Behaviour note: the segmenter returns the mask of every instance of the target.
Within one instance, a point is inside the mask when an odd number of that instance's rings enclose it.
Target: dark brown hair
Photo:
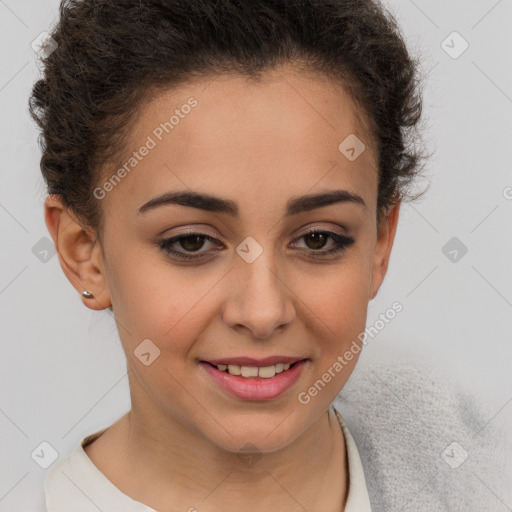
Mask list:
[[[34,85],[29,102],[29,111],[42,130],[40,141],[42,156],[40,166],[50,194],[60,194],[66,207],[72,209],[80,221],[98,231],[101,240],[102,211],[93,191],[102,181],[102,169],[119,156],[142,103],[155,91],[170,89],[193,79],[225,73],[239,73],[253,79],[280,64],[291,63],[343,85],[364,114],[370,128],[369,136],[378,156],[379,186],[377,206],[378,219],[397,199],[410,199],[408,192],[414,177],[420,173],[423,158],[422,147],[415,144],[422,108],[418,62],[410,56],[396,20],[377,0],[63,0],[60,5],[60,18],[50,35],[59,46],[42,59],[43,75]]]

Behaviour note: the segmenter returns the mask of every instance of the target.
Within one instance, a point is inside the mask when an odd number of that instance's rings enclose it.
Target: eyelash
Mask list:
[[[198,232],[191,231],[181,235],[159,241],[158,244],[160,248],[170,254],[182,260],[193,260],[197,261],[202,260],[208,257],[208,253],[213,251],[206,251],[199,256],[183,253],[170,248],[173,245],[181,240],[196,237],[203,238],[212,242],[218,241],[209,235]],[[326,235],[334,241],[335,247],[329,250],[320,252],[312,250],[314,252],[308,256],[314,259],[317,258],[322,258],[326,256],[342,252],[356,241],[354,238],[343,235],[330,231],[313,229],[302,235],[297,240],[313,234],[322,234]]]

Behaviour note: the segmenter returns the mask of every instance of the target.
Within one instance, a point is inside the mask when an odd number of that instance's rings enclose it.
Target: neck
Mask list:
[[[243,509],[251,512],[272,510],[340,512],[344,509],[348,488],[348,475],[345,443],[340,425],[332,408],[323,414],[290,444],[277,451],[246,456],[243,464],[239,454],[224,450],[168,415],[164,418],[133,408],[97,440],[103,440],[103,446],[94,451],[91,444],[88,454],[101,471],[125,494],[161,512],[180,510],[203,512],[220,510],[227,512]],[[101,453],[110,453],[110,458],[101,460]]]

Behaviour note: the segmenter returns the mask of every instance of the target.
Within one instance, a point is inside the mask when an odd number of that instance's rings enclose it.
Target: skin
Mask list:
[[[103,245],[94,230],[80,224],[73,213],[62,206],[59,196],[49,196],[45,203],[45,219],[56,246],[62,269],[79,294],[85,289],[94,294],[94,299],[82,299],[86,307],[99,311],[112,305],[128,367],[132,409],[85,450],[95,465],[128,496],[158,510],[239,511],[241,503],[247,511],[280,510],[339,511],[344,508],[348,488],[346,451],[342,432],[330,406],[350,376],[357,361],[358,354],[305,406],[297,400],[298,393],[308,390],[365,329],[368,302],[375,297],[386,273],[398,221],[399,202],[392,206],[379,226],[376,221],[377,189],[377,163],[360,110],[340,86],[284,66],[266,74],[259,84],[238,76],[218,76],[155,95],[141,108],[136,126],[130,134],[127,156],[142,146],[154,129],[192,96],[199,102],[101,202],[105,217]],[[223,392],[198,365],[198,361],[231,356],[263,357],[278,354],[311,358],[295,386],[276,399],[256,402],[236,398]],[[188,189],[237,201],[241,218],[178,205],[165,205],[139,216],[138,207],[165,192]],[[286,201],[291,197],[343,188],[361,196],[367,204],[337,203],[287,218],[283,217]],[[158,247],[155,242],[181,233],[191,227],[220,241],[173,246],[177,251],[211,253],[204,261],[183,263]],[[313,227],[352,236],[356,241],[337,255],[314,259],[309,255],[335,247],[332,238],[322,244],[304,235]],[[351,133],[366,143],[366,149],[355,161],[349,161],[337,147]],[[254,238],[264,251],[254,262],[248,264],[235,250],[248,235]],[[160,356],[145,367],[133,353],[143,339],[150,339],[160,350]],[[257,446],[258,460],[250,466],[240,458],[239,451],[247,442]]]

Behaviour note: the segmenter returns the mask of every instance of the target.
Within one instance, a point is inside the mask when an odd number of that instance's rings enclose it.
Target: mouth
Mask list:
[[[213,361],[200,361],[199,365],[219,388],[231,395],[244,400],[269,400],[274,399],[282,395],[296,383],[303,371],[312,361],[308,358],[283,358],[272,365],[265,361],[264,366],[248,365],[246,358],[240,358],[235,361],[243,364],[234,364],[235,360]]]

